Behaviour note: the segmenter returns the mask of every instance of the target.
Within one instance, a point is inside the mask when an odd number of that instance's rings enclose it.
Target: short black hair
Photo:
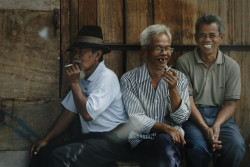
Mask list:
[[[195,33],[198,34],[199,32],[199,28],[201,24],[206,24],[217,23],[218,27],[218,30],[220,34],[222,34],[224,29],[224,26],[222,21],[220,17],[214,14],[212,14],[208,13],[210,14],[205,14],[199,17],[196,22],[195,29]]]

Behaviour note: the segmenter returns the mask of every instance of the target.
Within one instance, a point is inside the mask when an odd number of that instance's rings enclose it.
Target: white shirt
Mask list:
[[[127,121],[127,117],[122,100],[122,96],[118,79],[115,73],[109,69],[105,65],[103,60],[88,79],[80,81],[80,86],[84,94],[87,98],[87,102],[86,107],[87,111],[93,120],[86,123],[80,115],[82,129],[82,133],[97,132],[105,132],[110,131],[120,124]],[[79,114],[75,105],[72,92],[71,90],[62,102],[62,105],[68,110],[75,113]]]
[[[182,123],[188,119],[191,112],[190,110],[190,106],[188,90],[188,82],[184,74],[178,71],[176,71],[179,77],[177,84],[181,99],[181,104],[179,108],[174,112],[172,112],[169,91],[168,86],[165,80],[162,78],[158,85],[156,91],[153,87],[151,83],[151,77],[149,74],[146,63],[140,67],[130,71],[124,74],[121,79],[121,89],[123,94],[123,98],[126,110],[127,111],[132,124],[133,129],[129,136],[129,141],[132,147],[136,147],[143,139],[154,139],[156,133],[150,133],[150,131],[156,122],[164,123],[169,125],[175,128],[184,134],[182,127]]]

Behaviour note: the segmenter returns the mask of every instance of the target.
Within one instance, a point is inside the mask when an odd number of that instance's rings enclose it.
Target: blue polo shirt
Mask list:
[[[127,122],[127,115],[125,111],[122,99],[122,95],[118,79],[115,73],[109,69],[104,65],[104,61],[102,61],[88,79],[80,81],[80,86],[84,94],[87,98],[87,102],[86,107],[87,111],[93,120],[86,123],[78,112],[74,102],[72,91],[69,92],[62,102],[62,105],[68,110],[72,112],[77,113],[80,115],[81,124],[82,128],[82,133],[97,132],[105,132],[110,131],[120,124],[126,122]]]

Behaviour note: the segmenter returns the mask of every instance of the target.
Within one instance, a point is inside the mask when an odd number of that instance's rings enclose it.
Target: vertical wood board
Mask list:
[[[59,52],[60,46],[59,35],[54,36],[53,21],[53,16],[52,12],[31,11],[19,10],[0,10],[0,17],[1,25],[0,38],[1,42],[0,49],[0,72],[1,76],[0,81],[0,98],[31,98],[54,97],[58,97],[59,81],[59,66],[60,56]]]
[[[111,0],[107,1],[103,0],[98,0],[97,3],[97,21],[98,25],[102,28],[103,33],[104,43],[123,43],[123,4],[122,0]],[[107,67],[114,71],[117,75],[119,77],[122,75],[123,71],[123,63],[122,52],[120,51],[111,51],[113,52],[106,55],[104,55],[104,60]]]

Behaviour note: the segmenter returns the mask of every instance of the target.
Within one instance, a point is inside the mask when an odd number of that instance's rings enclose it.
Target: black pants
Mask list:
[[[67,140],[63,140],[58,142],[52,143],[45,147],[40,150],[40,152],[32,157],[29,167],[93,167],[108,166],[110,167],[115,165],[114,161],[130,160],[131,153],[129,144],[126,139],[124,139],[117,137],[116,133],[112,132],[107,132],[103,133],[93,133],[85,134],[81,137]]]

